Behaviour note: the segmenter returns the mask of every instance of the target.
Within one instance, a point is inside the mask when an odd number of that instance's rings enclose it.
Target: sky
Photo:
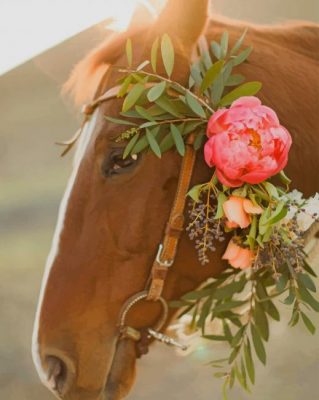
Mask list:
[[[6,72],[38,54],[83,30],[110,17],[114,17],[117,21],[113,27],[122,30],[128,25],[130,18],[137,3],[148,1],[146,0],[0,0],[0,47],[1,51],[0,66],[0,75]]]

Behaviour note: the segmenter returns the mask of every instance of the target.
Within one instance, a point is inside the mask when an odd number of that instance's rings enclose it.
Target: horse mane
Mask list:
[[[69,78],[63,86],[62,93],[69,95],[74,100],[75,105],[79,105],[92,99],[99,84],[102,78],[113,63],[123,54],[123,50],[125,47],[126,41],[130,38],[134,39],[143,29],[129,29],[128,31],[121,33],[112,33],[110,37],[106,38],[102,43],[88,53],[88,55],[75,66],[72,71]]]

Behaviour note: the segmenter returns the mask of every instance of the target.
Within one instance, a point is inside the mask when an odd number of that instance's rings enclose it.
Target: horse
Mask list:
[[[137,356],[135,343],[131,340],[118,340],[118,318],[127,299],[144,288],[170,213],[176,189],[182,158],[173,150],[164,154],[161,161],[149,152],[137,158],[122,159],[123,143],[114,140],[121,132],[121,128],[105,120],[106,115],[116,117],[120,112],[122,100],[113,98],[99,106],[85,126],[75,154],[73,170],[60,206],[57,225],[43,280],[33,334],[33,358],[42,382],[59,398],[70,400],[118,400],[127,396],[134,382]],[[173,78],[185,85],[194,50],[202,34],[210,41],[220,37],[224,31],[228,31],[232,45],[248,25],[246,44],[255,47],[251,57],[238,70],[251,80],[261,80],[264,85],[259,97],[263,102],[274,109],[293,136],[293,145],[287,170],[295,187],[308,196],[319,190],[319,112],[319,25],[298,22],[277,26],[258,26],[208,16],[209,0],[169,0],[157,20],[142,27],[136,27],[109,39],[94,50],[75,68],[67,85],[78,102],[90,98],[95,91],[100,95],[116,85],[120,75],[113,66],[126,66],[125,43],[129,37],[133,41],[135,66],[146,59],[155,38],[165,33],[170,35],[176,49],[176,66]],[[206,267],[199,266],[195,250],[186,233],[182,233],[175,262],[169,271],[163,294],[166,300],[178,299],[187,292],[196,288],[208,278],[218,275],[226,266],[221,259],[226,245],[220,242]],[[141,302],[129,313],[129,324],[137,329],[156,323],[161,312],[158,302]],[[199,153],[191,183],[207,182],[210,171]],[[173,318],[175,312],[170,310],[169,319]]]

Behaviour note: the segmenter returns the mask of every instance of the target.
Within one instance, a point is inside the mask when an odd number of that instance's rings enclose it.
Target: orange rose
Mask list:
[[[229,243],[227,248],[222,258],[222,259],[227,260],[230,265],[235,268],[240,269],[246,269],[251,267],[254,257],[254,252],[247,248],[245,248],[241,247],[234,242],[232,239]]]
[[[225,215],[227,219],[226,226],[229,228],[235,228],[239,227],[243,229],[248,227],[251,222],[250,214],[260,214],[264,211],[260,206],[256,206],[248,199],[236,196],[230,196],[230,198],[223,204],[223,208]]]

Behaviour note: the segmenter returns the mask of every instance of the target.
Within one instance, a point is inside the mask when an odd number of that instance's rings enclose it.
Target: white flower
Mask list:
[[[284,196],[284,198],[297,203],[298,206],[294,205],[290,205],[287,216],[283,220],[284,223],[288,223],[296,214],[299,209],[297,217],[297,222],[299,229],[303,232],[307,231],[311,227],[315,221],[314,215],[319,215],[319,193],[317,193],[312,197],[308,199],[304,199],[302,193],[294,189],[293,191]]]

